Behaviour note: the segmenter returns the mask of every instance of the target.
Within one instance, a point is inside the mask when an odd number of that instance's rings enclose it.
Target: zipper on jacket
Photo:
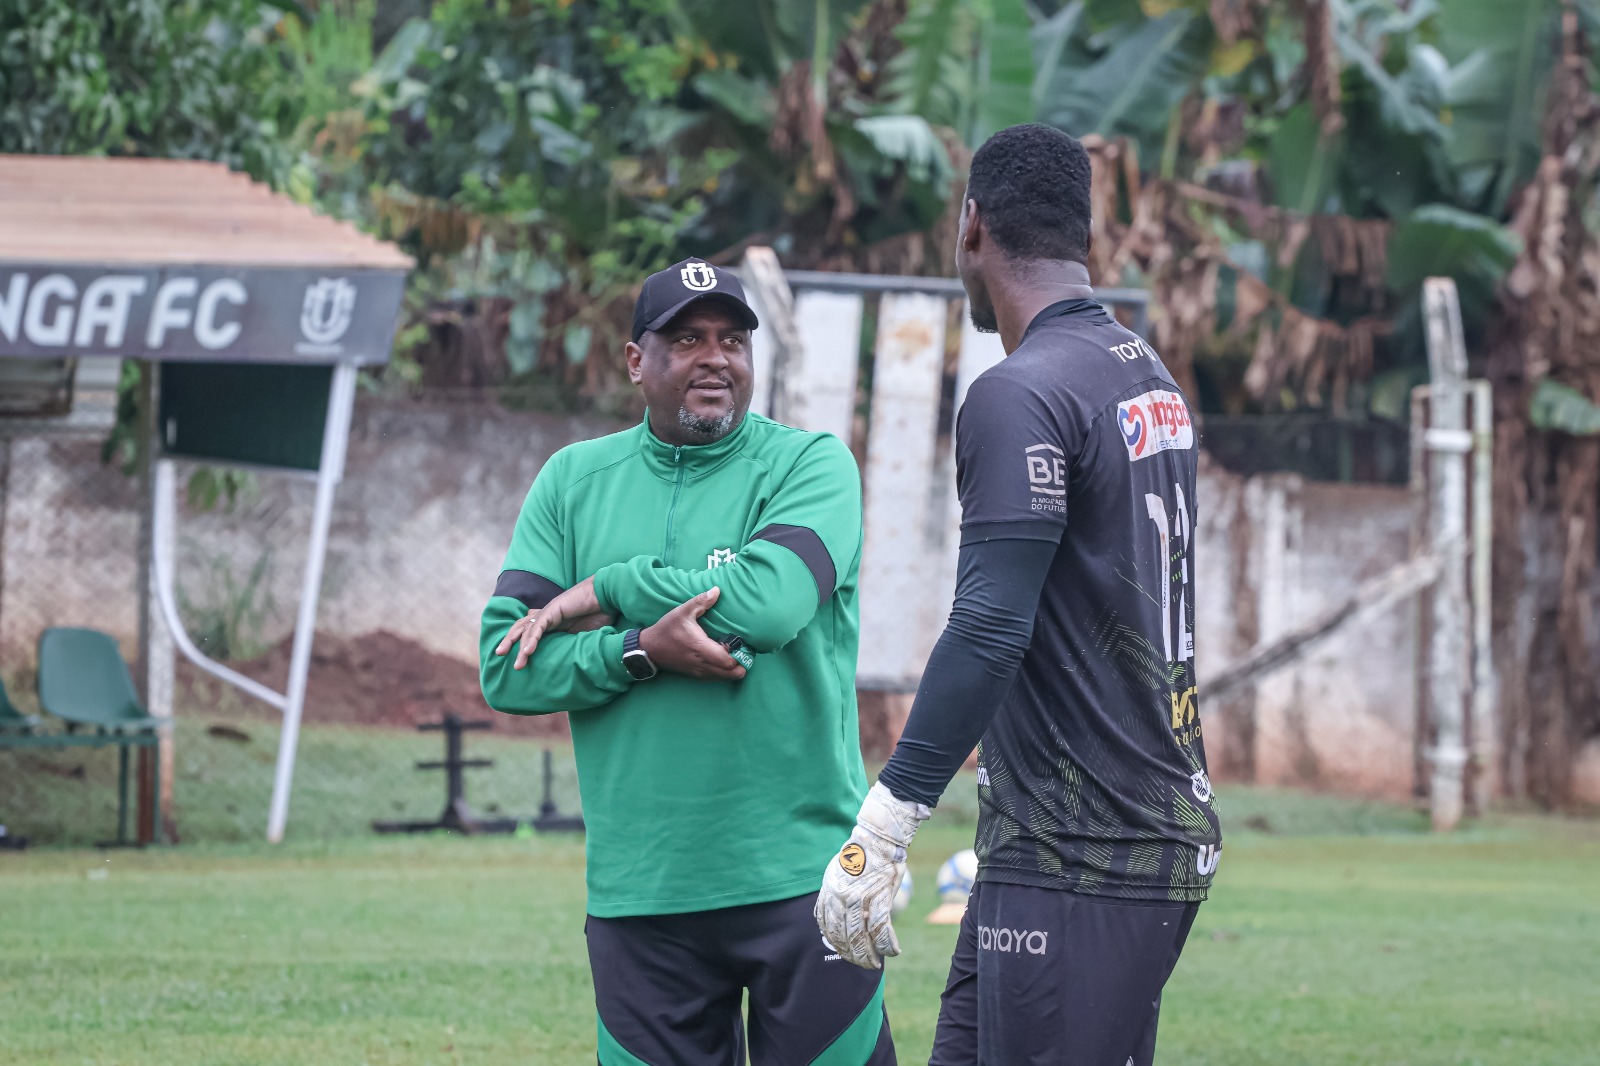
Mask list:
[[[664,564],[670,565],[673,545],[673,530],[675,513],[684,480],[684,469],[682,463],[683,447],[674,447],[673,462],[677,470],[667,516],[662,560]]]

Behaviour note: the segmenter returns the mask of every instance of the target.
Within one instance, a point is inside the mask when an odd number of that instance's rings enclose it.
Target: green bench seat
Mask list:
[[[38,694],[41,710],[65,725],[65,731],[48,730],[40,717],[21,714],[0,689],[0,748],[55,748],[116,746],[119,750],[118,829],[117,844],[133,843],[127,826],[130,794],[129,749],[135,747],[158,748],[158,728],[170,720],[149,715],[141,704],[128,669],[113,638],[100,631],[83,628],[59,627],[45,630],[38,643]],[[159,758],[155,762],[153,825],[160,827]]]

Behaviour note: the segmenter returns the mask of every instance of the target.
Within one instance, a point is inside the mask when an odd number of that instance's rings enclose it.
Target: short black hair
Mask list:
[[[984,223],[1001,251],[1013,259],[1087,261],[1092,210],[1090,158],[1081,143],[1058,129],[1038,124],[1012,126],[995,133],[975,152],[971,164],[966,197],[977,202]]]

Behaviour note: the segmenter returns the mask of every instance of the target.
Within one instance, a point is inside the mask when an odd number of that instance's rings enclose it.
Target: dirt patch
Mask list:
[[[436,653],[393,633],[381,630],[353,637],[318,631],[313,645],[304,722],[308,724],[349,724],[411,729],[424,722],[437,721],[447,712],[468,720],[493,720],[495,732],[517,736],[568,737],[566,714],[526,717],[495,713],[483,701],[474,664]],[[237,692],[182,660],[178,667],[179,688],[189,706],[242,706],[249,714],[274,715],[270,708]],[[288,638],[257,659],[228,664],[242,673],[280,692],[285,687],[293,640]]]

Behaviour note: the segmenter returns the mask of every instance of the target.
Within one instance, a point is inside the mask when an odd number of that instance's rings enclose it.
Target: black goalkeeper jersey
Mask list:
[[[1186,400],[1153,350],[1090,299],[1053,304],[1037,317],[1014,353],[973,382],[959,416],[956,447],[963,545],[994,539],[1034,539],[1058,543],[1020,670],[980,744],[979,880],[1043,886],[1128,899],[1204,900],[1220,855],[1220,829],[1206,768],[1194,671],[1194,545],[1198,440]]]

